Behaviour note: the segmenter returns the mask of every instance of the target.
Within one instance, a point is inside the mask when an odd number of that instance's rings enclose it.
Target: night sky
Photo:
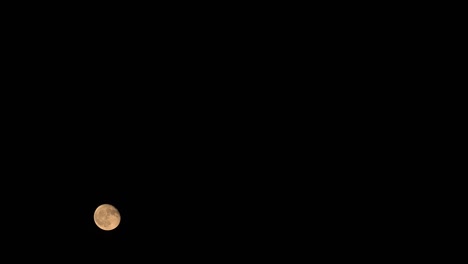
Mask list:
[[[9,247],[24,246],[34,248],[39,244],[48,250],[38,250],[38,259],[62,259],[57,253],[66,253],[67,258],[110,260],[118,260],[125,256],[141,257],[156,260],[216,259],[220,256],[238,258],[259,247],[268,225],[257,218],[271,202],[264,194],[268,189],[268,181],[264,181],[265,156],[260,156],[263,142],[251,118],[239,120],[241,113],[233,114],[232,109],[205,105],[185,104],[183,108],[179,98],[178,103],[161,105],[143,104],[145,110],[133,103],[131,111],[120,105],[106,103],[106,108],[96,104],[65,106],[43,106],[40,111],[17,109],[15,119],[9,121],[5,163],[8,172],[2,184],[4,226]],[[93,219],[94,210],[103,203],[113,204],[121,213],[121,223],[114,231],[103,231],[96,226]]]
[[[270,174],[265,172],[271,165],[271,157],[276,147],[272,134],[278,128],[265,129],[266,125],[280,116],[262,103],[276,103],[261,92],[254,94],[250,88],[253,74],[262,74],[253,63],[245,63],[240,69],[233,60],[243,61],[249,56],[239,42],[236,49],[191,41],[192,37],[209,37],[210,32],[197,36],[198,29],[185,28],[189,35],[160,26],[168,33],[156,39],[156,44],[149,41],[153,36],[140,27],[127,27],[132,36],[124,37],[137,45],[131,48],[121,41],[123,26],[96,28],[92,38],[79,38],[71,29],[61,30],[63,42],[72,43],[77,48],[63,44],[51,47],[58,58],[51,58],[46,51],[36,52],[26,48],[19,53],[31,64],[15,58],[8,74],[17,87],[52,87],[47,89],[16,90],[15,96],[2,96],[3,167],[2,196],[4,237],[8,247],[47,248],[36,253],[38,258],[70,262],[75,258],[83,260],[121,261],[124,256],[140,257],[156,261],[160,260],[215,259],[219,256],[238,258],[261,247],[269,226],[260,216],[272,204],[266,192],[272,192]],[[121,212],[121,223],[114,231],[103,231],[96,226],[93,219],[94,210],[103,203],[113,204]],[[216,38],[230,42],[230,37],[226,35]],[[231,68],[219,66],[227,62]],[[194,44],[188,49],[187,42]]]
[[[273,204],[268,193],[275,193],[269,171],[277,145],[272,134],[281,127],[264,128],[280,116],[268,104],[276,105],[276,100],[267,98],[270,91],[254,93],[252,87],[267,88],[264,84],[267,72],[261,63],[265,58],[272,58],[264,46],[253,39],[266,30],[259,26],[250,31],[238,30],[239,34],[249,34],[245,41],[230,34],[239,24],[237,16],[223,25],[211,19],[196,24],[190,19],[178,19],[195,12],[188,6],[182,15],[179,6],[163,18],[166,9],[157,9],[158,15],[140,16],[138,11],[135,25],[120,12],[109,11],[107,7],[101,11],[117,19],[102,18],[99,22],[89,22],[86,15],[74,18],[72,23],[63,23],[61,19],[50,19],[47,26],[36,21],[28,22],[11,37],[11,59],[3,76],[10,78],[5,90],[15,94],[0,97],[3,162],[1,187],[4,252],[20,248],[32,249],[15,256],[19,260],[33,256],[38,260],[59,260],[63,263],[70,263],[77,259],[85,261],[121,261],[125,255],[152,261],[176,262],[182,260],[237,258],[260,248],[270,225],[261,216]],[[121,224],[114,231],[103,231],[96,226],[93,219],[94,210],[103,203],[112,204],[121,212]],[[221,19],[226,14],[214,12]],[[68,12],[57,12],[66,17]]]

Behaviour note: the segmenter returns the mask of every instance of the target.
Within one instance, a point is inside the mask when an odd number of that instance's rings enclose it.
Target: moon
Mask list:
[[[94,221],[99,228],[106,231],[110,231],[115,229],[120,223],[121,217],[119,212],[113,205],[107,204],[103,204],[99,206],[95,209],[94,216]]]

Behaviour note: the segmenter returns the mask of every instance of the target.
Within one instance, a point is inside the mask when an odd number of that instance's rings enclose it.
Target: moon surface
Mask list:
[[[119,212],[113,205],[107,204],[103,204],[99,206],[95,209],[94,216],[94,220],[96,224],[99,228],[103,230],[108,231],[115,229],[120,223],[121,217]]]

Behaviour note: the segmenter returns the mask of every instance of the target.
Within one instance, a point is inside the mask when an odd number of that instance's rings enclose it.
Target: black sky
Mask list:
[[[264,195],[268,181],[262,180],[262,167],[266,160],[261,151],[263,143],[252,116],[241,118],[243,114],[239,109],[227,107],[228,101],[198,104],[179,97],[167,98],[165,105],[153,103],[166,100],[155,97],[154,101],[142,98],[130,107],[125,107],[121,102],[100,104],[102,99],[89,104],[85,107],[73,101],[48,106],[10,109],[15,117],[8,124],[4,162],[8,180],[3,182],[4,228],[8,230],[10,246],[16,247],[18,243],[31,246],[41,245],[49,249],[40,253],[43,258],[58,258],[54,252],[66,252],[68,256],[86,259],[90,257],[117,260],[124,255],[133,255],[165,259],[184,259],[197,256],[214,258],[218,254],[238,256],[259,246],[256,241],[262,239],[266,224],[257,219],[269,202]],[[122,221],[118,228],[109,232],[98,229],[93,220],[94,209],[102,203],[114,204],[121,213]]]
[[[28,27],[35,34],[25,34],[28,39],[10,44],[20,50],[5,74],[12,78],[10,88],[16,94],[2,97],[3,166],[2,195],[5,239],[12,248],[44,246],[39,256],[54,259],[64,252],[70,258],[119,260],[121,255],[127,255],[176,260],[196,256],[239,256],[258,247],[268,224],[258,218],[270,202],[264,192],[271,192],[265,171],[271,164],[268,156],[276,151],[271,134],[275,131],[264,128],[278,117],[266,104],[274,104],[263,91],[252,93],[251,85],[262,87],[262,71],[256,65],[262,61],[262,56],[250,56],[246,44],[226,33],[233,23],[221,26],[208,20],[202,24],[215,26],[211,30],[201,31],[205,26],[159,18],[158,28],[150,32],[141,27],[92,27],[95,33],[74,30],[82,26],[67,27],[60,36],[61,42],[39,41],[52,39],[47,33]],[[109,232],[99,230],[94,224],[93,213],[96,207],[104,203],[114,204],[121,213],[122,222],[116,230]],[[267,57],[265,51],[259,43],[252,52]],[[23,90],[17,87],[46,87]],[[27,43],[38,44],[33,51]]]

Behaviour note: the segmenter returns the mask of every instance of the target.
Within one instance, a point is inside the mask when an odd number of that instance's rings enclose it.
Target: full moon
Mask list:
[[[109,204],[103,204],[96,208],[96,209],[94,213],[94,220],[96,224],[99,228],[103,230],[108,231],[115,229],[120,223],[121,217],[119,211],[113,206]]]

